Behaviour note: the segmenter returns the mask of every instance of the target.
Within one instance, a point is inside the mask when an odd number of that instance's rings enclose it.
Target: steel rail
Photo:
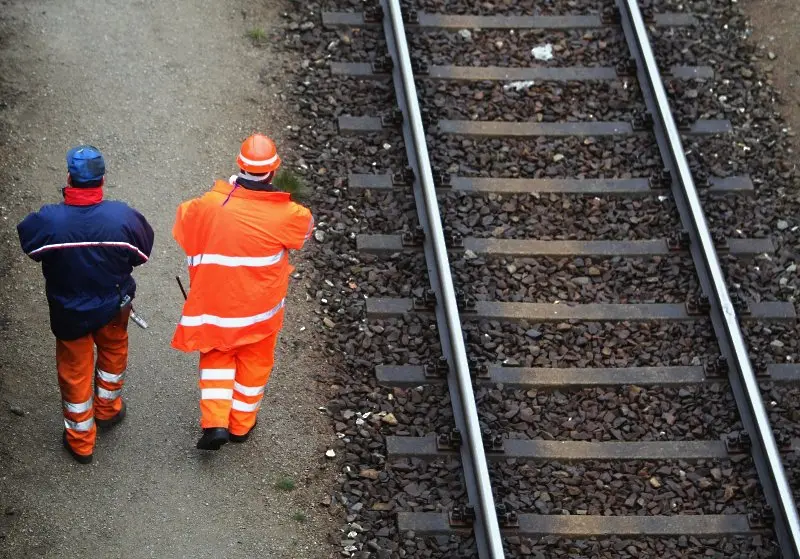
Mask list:
[[[383,24],[388,47],[394,62],[393,77],[399,107],[404,114],[403,131],[409,161],[415,172],[414,191],[416,200],[424,201],[424,209],[417,203],[418,216],[425,233],[426,261],[432,286],[437,297],[436,316],[443,353],[450,364],[448,382],[456,424],[464,435],[465,443],[461,445],[462,464],[469,501],[475,508],[474,534],[479,557],[483,559],[504,559],[502,540],[491,484],[461,325],[429,156],[399,0],[381,0],[384,14]]]
[[[679,134],[669,107],[669,102],[650,43],[646,26],[636,0],[616,0],[626,40],[637,65],[639,81],[648,109],[653,116],[656,137],[662,157],[672,176],[672,187],[683,225],[688,229],[691,239],[691,252],[701,285],[711,302],[711,319],[722,354],[726,358],[730,368],[730,380],[741,419],[753,443],[752,454],[765,496],[775,515],[775,532],[783,558],[800,559],[800,526],[796,507],[773,435],[734,307],[730,298],[697,190],[692,177]]]

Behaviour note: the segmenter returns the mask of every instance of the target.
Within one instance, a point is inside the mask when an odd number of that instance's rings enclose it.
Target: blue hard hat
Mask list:
[[[98,184],[102,180],[105,173],[105,166],[104,159],[100,151],[95,147],[88,145],[83,145],[72,148],[68,152],[66,158],[68,170],[73,185],[77,186]]]

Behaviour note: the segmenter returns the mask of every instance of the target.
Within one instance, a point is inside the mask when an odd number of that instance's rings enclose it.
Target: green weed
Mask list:
[[[287,477],[283,477],[275,483],[275,487],[280,490],[288,492],[294,490],[296,487],[296,482],[291,478]]]
[[[287,169],[281,169],[276,175],[272,182],[275,187],[282,191],[290,194],[293,201],[300,203],[307,202],[310,197],[310,192],[301,177],[296,174],[292,171]]]
[[[250,29],[246,33],[246,37],[250,39],[254,45],[259,46],[266,42],[267,38],[267,35],[264,29],[260,27],[255,27]]]

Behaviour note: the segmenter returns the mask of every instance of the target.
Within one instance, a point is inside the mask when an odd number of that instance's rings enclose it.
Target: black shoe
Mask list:
[[[109,419],[95,419],[95,423],[101,428],[109,428],[114,426],[120,423],[125,419],[126,415],[126,405],[123,400],[122,405],[120,410],[116,415]]]
[[[63,431],[62,443],[64,447],[76,461],[82,464],[90,464],[93,459],[93,454],[86,455],[82,455],[75,452],[69,444],[67,438],[67,430]]]
[[[203,429],[203,435],[197,442],[197,448],[203,450],[217,450],[229,441],[229,433],[227,428],[209,428]]]
[[[257,424],[257,420],[249,431],[242,435],[238,435],[230,434],[229,437],[230,442],[237,443],[242,443],[246,442],[253,431]]]

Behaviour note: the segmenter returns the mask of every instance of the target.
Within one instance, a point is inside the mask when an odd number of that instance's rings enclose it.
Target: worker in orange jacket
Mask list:
[[[190,288],[171,346],[185,352],[200,351],[199,378],[202,435],[196,445],[201,450],[216,450],[229,441],[245,442],[255,425],[260,404],[274,361],[274,351],[283,320],[289,277],[294,269],[288,261],[289,250],[302,248],[314,228],[314,220],[308,209],[292,201],[289,193],[280,191],[270,183],[281,163],[273,140],[258,134],[244,140],[237,159],[239,173],[227,181],[217,180],[212,189],[200,197],[183,203],[178,208],[172,235],[188,257]]]

